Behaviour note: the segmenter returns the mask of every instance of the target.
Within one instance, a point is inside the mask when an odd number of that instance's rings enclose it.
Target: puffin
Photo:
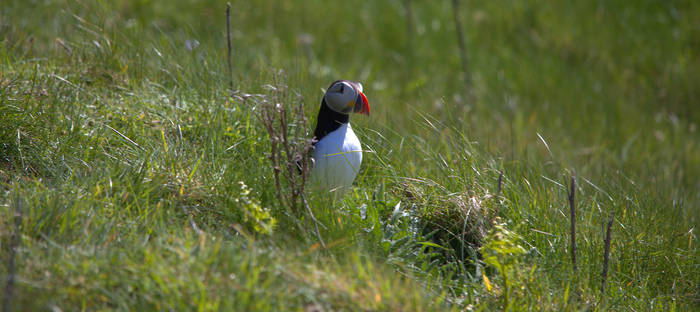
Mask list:
[[[313,164],[311,171],[311,181],[322,188],[337,195],[341,195],[351,188],[360,168],[362,161],[362,147],[349,122],[350,113],[369,115],[370,111],[369,101],[363,92],[362,83],[348,80],[337,80],[330,85],[323,96],[317,119],[312,142],[313,148],[312,156]]]

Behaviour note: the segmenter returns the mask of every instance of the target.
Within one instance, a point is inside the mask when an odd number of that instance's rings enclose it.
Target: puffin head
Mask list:
[[[337,80],[331,84],[324,95],[324,99],[327,106],[334,111],[339,113],[349,115],[351,112],[369,115],[369,103],[366,97],[362,92],[363,88],[361,83],[347,80]]]

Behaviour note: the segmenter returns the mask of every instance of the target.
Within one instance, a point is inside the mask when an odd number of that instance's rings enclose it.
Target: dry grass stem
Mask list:
[[[228,2],[226,8],[226,27],[227,33],[226,31],[227,37],[227,60],[228,64],[229,82],[229,87],[232,91],[233,89],[233,83],[232,60],[232,53],[230,30],[230,12],[231,6],[230,2]]]
[[[576,221],[575,200],[575,196],[576,180],[574,175],[572,174],[570,182],[570,190],[568,194],[569,203],[570,207],[570,218],[571,226],[570,230],[571,236],[571,253],[572,265],[574,273],[578,272],[577,271],[576,252]]]
[[[614,216],[615,215],[611,215],[607,224],[607,228],[606,233],[604,244],[605,244],[604,259],[603,265],[602,278],[601,293],[604,294],[606,285],[608,269],[609,257],[610,253],[611,237],[611,230],[613,222]]]

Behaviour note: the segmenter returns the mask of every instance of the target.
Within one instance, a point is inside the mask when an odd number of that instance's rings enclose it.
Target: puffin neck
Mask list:
[[[328,107],[324,98],[322,101],[317,120],[317,124],[314,133],[315,142],[319,141],[328,134],[334,131],[343,125],[349,123],[349,115],[336,112]]]

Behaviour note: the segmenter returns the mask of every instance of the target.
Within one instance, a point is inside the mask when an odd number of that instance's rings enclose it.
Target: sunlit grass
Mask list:
[[[182,1],[171,3],[128,1],[124,3],[56,1],[33,3],[11,1],[0,8],[0,242],[0,277],[17,270],[11,305],[16,310],[54,309],[69,310],[302,310],[321,307],[327,310],[414,310],[511,309],[689,310],[700,301],[697,234],[700,200],[700,134],[698,109],[698,4],[692,2],[618,1],[586,4],[545,4],[528,1],[462,2],[460,16],[464,19],[474,98],[466,97],[449,2],[411,3],[415,23],[407,25],[405,1],[377,1],[360,4],[309,0],[298,3],[273,1],[231,3],[235,94],[261,94],[282,68],[289,88],[304,97],[308,116],[315,116],[322,88],[337,78],[361,80],[372,105],[370,118],[352,116],[352,122],[367,152],[354,189],[338,202],[311,191],[308,197],[328,249],[321,248],[309,217],[289,215],[276,200],[265,132],[254,115],[256,101],[229,95],[225,54],[224,3]],[[577,177],[578,274],[571,270],[566,182],[572,173]],[[481,262],[475,246],[487,242],[492,253],[508,246],[521,246],[527,253],[505,257],[507,271]],[[611,258],[607,291],[601,294],[604,223],[614,215]],[[272,234],[256,233],[255,222],[245,218],[251,210],[264,209],[275,222]],[[19,234],[15,269],[8,267],[13,233]]]

